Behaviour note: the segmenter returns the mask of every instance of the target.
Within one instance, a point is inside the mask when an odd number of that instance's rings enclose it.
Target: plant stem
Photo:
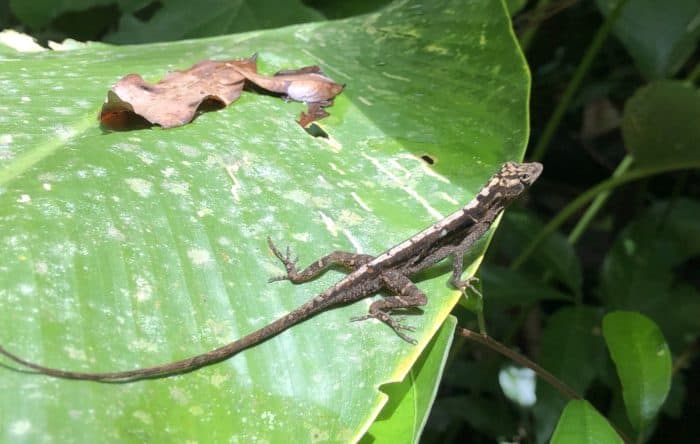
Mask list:
[[[597,195],[591,204],[571,232],[567,239],[568,243],[572,245],[575,244],[598,212],[610,196],[612,190],[608,189],[603,191]],[[633,162],[634,158],[630,155],[626,155],[613,173],[612,177],[619,177],[627,171]]]
[[[700,78],[700,63],[697,63],[687,78],[687,81],[693,84]]]
[[[533,10],[531,20],[534,25],[524,32],[520,40],[520,45],[523,53],[526,53],[538,29],[541,22],[540,18],[544,13],[551,1],[552,0],[539,0],[539,1]]]
[[[581,194],[558,213],[533,239],[530,243],[513,262],[510,268],[513,270],[517,269],[533,254],[541,242],[554,232],[572,215],[589,201],[596,197],[600,193],[614,188],[625,183],[666,172],[696,168],[700,168],[700,163],[669,164],[653,167],[649,167],[631,171],[616,177],[614,176],[599,183]]]
[[[583,79],[589,70],[593,61],[602,47],[614,24],[628,0],[619,0],[613,10],[607,17],[604,23],[598,30],[576,70],[573,76],[545,127],[543,133],[533,151],[532,160],[538,161],[542,159],[562,119],[565,112],[568,108]]]
[[[473,341],[480,343],[497,352],[517,363],[532,370],[541,378],[558,390],[564,396],[569,399],[575,399],[579,400],[583,398],[562,381],[546,370],[523,355],[514,351],[492,338],[458,326],[457,333],[462,336]]]

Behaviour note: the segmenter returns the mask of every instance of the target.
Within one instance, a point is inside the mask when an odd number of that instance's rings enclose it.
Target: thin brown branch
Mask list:
[[[564,396],[569,399],[583,400],[583,398],[561,380],[540,366],[523,355],[509,348],[488,336],[464,328],[458,327],[457,334],[486,346],[519,364],[532,370],[540,377],[560,392]]]

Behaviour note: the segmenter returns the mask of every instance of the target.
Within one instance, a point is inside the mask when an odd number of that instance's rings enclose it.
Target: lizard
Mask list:
[[[131,370],[102,373],[80,372],[47,367],[25,360],[0,346],[0,353],[16,363],[42,374],[59,378],[108,382],[124,382],[185,373],[229,358],[244,350],[266,341],[295,325],[331,308],[361,300],[384,290],[390,293],[383,298],[372,302],[367,315],[351,318],[351,322],[374,318],[388,325],[402,339],[411,344],[417,344],[416,340],[404,333],[415,329],[392,317],[392,311],[420,307],[427,304],[427,297],[409,278],[449,257],[453,260],[451,276],[449,282],[463,293],[472,286],[472,278],[462,280],[463,256],[489,229],[494,221],[507,205],[520,196],[542,173],[542,165],[536,162],[528,163],[506,162],[467,204],[448,216],[377,256],[340,251],[332,252],[300,271],[296,268],[297,258],[292,258],[289,247],[282,253],[268,236],[269,248],[285,267],[286,274],[271,278],[270,282],[288,280],[297,285],[314,279],[332,267],[338,266],[349,270],[349,274],[327,289],[300,306],[266,325],[234,341],[215,349],[192,357],[161,365]]]

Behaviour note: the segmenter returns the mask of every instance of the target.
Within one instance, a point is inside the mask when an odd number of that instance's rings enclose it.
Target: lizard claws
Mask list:
[[[284,280],[288,280],[293,281],[297,277],[297,273],[296,264],[298,261],[298,257],[294,257],[292,260],[292,255],[291,250],[289,246],[287,246],[286,251],[286,255],[281,253],[277,247],[274,244],[270,237],[267,238],[269,247],[275,256],[284,264],[287,274],[274,277],[270,278],[268,282],[274,282]]]
[[[483,298],[482,293],[473,284],[479,282],[479,277],[473,276],[463,281],[458,281],[456,287],[461,291],[464,296],[467,296],[466,290],[469,289],[474,293],[481,298]]]
[[[357,316],[350,319],[353,322],[361,321],[369,319],[376,319],[381,321],[393,329],[396,334],[402,339],[414,345],[417,345],[417,340],[403,333],[402,331],[407,331],[411,332],[415,331],[415,327],[405,324],[399,320],[393,318],[388,314],[384,312],[380,312],[378,313],[372,313],[362,316]]]

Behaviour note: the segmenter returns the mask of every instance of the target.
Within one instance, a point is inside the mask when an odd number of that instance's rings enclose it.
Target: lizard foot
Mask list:
[[[466,292],[467,288],[473,292],[481,298],[483,298],[482,293],[473,285],[479,281],[479,277],[473,276],[465,280],[461,280],[456,282],[455,283],[456,288],[460,290],[463,295],[467,296]]]
[[[403,323],[400,319],[393,318],[385,312],[380,311],[375,313],[371,313],[363,316],[359,316],[351,318],[351,322],[355,322],[370,319],[376,319],[381,321],[393,329],[396,334],[402,339],[411,344],[415,345],[417,344],[417,340],[403,333],[403,331],[408,331],[412,332],[416,330],[414,327]]]
[[[298,276],[298,271],[295,264],[298,262],[298,257],[292,258],[292,254],[289,247],[286,248],[286,254],[282,254],[274,244],[270,237],[267,238],[269,247],[275,256],[284,264],[287,274],[269,278],[269,282],[273,282],[285,280],[294,281]]]

